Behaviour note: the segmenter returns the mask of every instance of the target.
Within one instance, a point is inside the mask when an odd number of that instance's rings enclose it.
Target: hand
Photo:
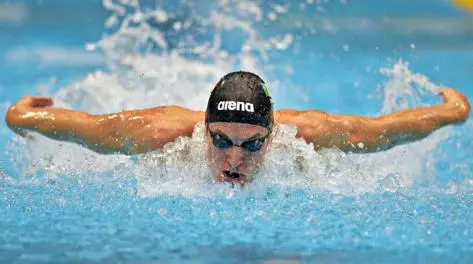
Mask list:
[[[444,104],[448,111],[451,111],[454,121],[459,122],[465,122],[468,118],[470,111],[470,105],[465,95],[458,91],[454,89],[446,87],[441,89],[439,94],[443,97]]]
[[[40,97],[26,96],[21,98],[18,102],[8,109],[6,116],[6,122],[9,128],[22,137],[26,137],[31,138],[27,133],[27,129],[25,128],[29,115],[27,114],[34,114],[37,109],[48,107],[53,105],[53,100],[49,97]]]
[[[22,98],[12,107],[15,107],[26,110],[31,110],[31,108],[41,108],[48,107],[53,105],[53,99],[50,97],[29,96],[28,96],[26,96]]]

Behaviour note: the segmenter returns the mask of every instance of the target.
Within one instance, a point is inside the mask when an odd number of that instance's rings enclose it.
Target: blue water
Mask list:
[[[41,151],[23,143],[17,143],[4,124],[0,124],[0,144],[4,150],[0,155],[0,263],[145,263],[149,262],[238,263],[473,263],[473,194],[471,118],[462,126],[449,128],[449,135],[427,154],[434,157],[434,163],[420,161],[426,168],[425,176],[415,180],[415,184],[407,187],[382,188],[356,194],[332,191],[327,188],[308,188],[274,185],[263,186],[263,190],[225,195],[219,193],[209,196],[169,194],[163,193],[145,196],[139,194],[140,178],[119,177],[132,168],[116,168],[102,172],[65,168],[60,177],[48,178],[55,164],[50,151],[45,149],[42,159],[54,162],[39,163],[32,174],[26,168],[32,152],[40,156]],[[284,85],[275,92],[276,108],[317,109],[337,113],[364,115],[379,115],[383,104],[382,86],[390,79],[379,73],[379,68],[390,68],[401,59],[409,63],[409,69],[426,76],[435,84],[453,86],[473,98],[470,76],[473,69],[473,15],[454,8],[446,1],[382,1],[364,0],[342,4],[338,0],[321,4],[299,9],[301,2],[293,3],[288,11],[272,24],[266,19],[251,26],[264,38],[284,32],[299,36],[298,49],[270,50],[263,68],[270,82],[280,79]],[[81,63],[70,64],[62,63],[66,58],[51,61],[31,53],[23,59],[10,55],[19,50],[31,51],[51,49],[83,50],[85,44],[99,40],[113,29],[105,30],[103,24],[110,13],[103,8],[100,1],[13,1],[2,3],[27,12],[18,22],[1,16],[0,111],[3,117],[7,106],[24,95],[46,93],[37,86],[55,78],[46,94],[52,94],[98,70],[108,70],[105,56],[99,52],[91,52],[94,59]],[[202,1],[186,9],[176,2],[143,1],[148,8],[165,7],[182,17],[208,14],[212,1]],[[361,31],[345,22],[337,31],[323,30],[317,19],[323,18],[334,23],[348,17],[367,20],[367,30]],[[231,53],[239,52],[242,35],[237,31],[224,36],[221,48]],[[307,28],[298,28],[289,23],[298,19],[317,24],[317,33],[311,34]],[[168,25],[161,25],[172,47],[183,35],[172,35]],[[440,103],[440,98],[426,94],[418,104]],[[281,69],[269,70],[274,65],[289,65],[294,73],[289,75]],[[275,2],[258,4],[268,14]],[[382,23],[387,20],[412,21],[408,23]],[[346,178],[354,178],[356,171],[346,171]],[[197,37],[210,38],[206,33],[193,32]],[[62,156],[64,149],[54,148],[52,152]],[[385,161],[379,164],[380,168],[390,165]],[[443,22],[443,26],[435,26],[434,21]],[[19,147],[17,152],[11,150],[11,146]]]

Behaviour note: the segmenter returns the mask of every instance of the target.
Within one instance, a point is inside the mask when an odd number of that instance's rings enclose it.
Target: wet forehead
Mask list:
[[[210,131],[222,133],[229,137],[233,139],[244,139],[249,138],[255,136],[266,136],[269,130],[263,127],[249,124],[239,123],[217,122],[208,124]]]

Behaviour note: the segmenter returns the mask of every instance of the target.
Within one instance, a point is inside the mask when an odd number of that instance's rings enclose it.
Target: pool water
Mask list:
[[[471,263],[473,259],[473,191],[471,118],[465,124],[440,129],[424,140],[382,152],[363,155],[345,154],[335,150],[313,151],[311,146],[294,138],[295,128],[284,126],[279,128],[263,170],[253,183],[242,189],[213,183],[202,156],[203,128],[199,123],[192,138],[181,138],[160,151],[138,156],[100,155],[73,144],[53,141],[37,135],[31,140],[15,137],[4,124],[0,125],[0,226],[0,263],[369,263]],[[104,113],[169,104],[203,110],[210,91],[218,78],[232,70],[243,69],[258,72],[268,82],[277,108],[311,109],[358,115],[378,115],[410,107],[442,103],[436,92],[443,85],[455,87],[471,98],[470,77],[473,70],[473,14],[455,8],[447,1],[309,1],[132,1],[13,1],[0,4],[2,68],[0,72],[0,113],[4,115],[7,107],[24,95],[52,95],[56,105],[96,113]]]

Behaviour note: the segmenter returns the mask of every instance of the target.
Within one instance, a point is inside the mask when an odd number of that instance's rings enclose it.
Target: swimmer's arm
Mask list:
[[[119,153],[124,154],[137,154],[151,151],[162,148],[166,144],[181,136],[191,136],[195,125],[203,119],[203,113],[189,110],[181,107],[170,106],[153,108],[142,110],[126,111],[114,114],[98,115],[92,115],[88,113],[66,109],[50,107],[52,103],[52,99],[48,97],[25,97],[9,109],[6,116],[6,123],[13,131],[25,137],[28,131],[37,132],[52,139],[76,143],[84,146],[98,153],[107,154]]]
[[[470,105],[464,95],[457,91],[450,88],[444,88],[440,93],[443,97],[444,103],[436,106],[412,108],[378,117],[365,117],[346,115],[334,115],[317,111],[283,111],[275,114],[276,122],[292,124],[297,126],[298,130],[296,137],[302,137],[308,142],[313,143],[316,149],[336,147],[345,152],[366,153],[387,150],[398,145],[422,139],[426,137],[437,129],[450,124],[459,124],[465,122],[469,115]]]

